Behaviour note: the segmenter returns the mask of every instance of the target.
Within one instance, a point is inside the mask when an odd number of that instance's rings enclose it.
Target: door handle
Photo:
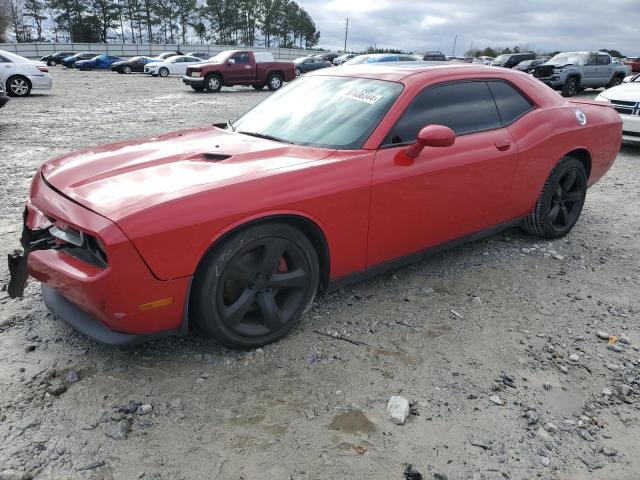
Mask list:
[[[250,69],[253,68],[249,65],[247,65],[243,68],[248,69]]]
[[[495,145],[497,149],[501,151],[505,151],[509,149],[511,146],[511,141],[507,139],[505,140],[499,140],[495,142]]]

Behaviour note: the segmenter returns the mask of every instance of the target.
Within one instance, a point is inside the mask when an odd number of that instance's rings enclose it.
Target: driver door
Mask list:
[[[506,219],[508,212],[506,204],[517,165],[517,146],[508,129],[504,128],[487,82],[483,81],[468,81],[431,87],[419,93],[389,133],[385,143],[376,154],[374,162],[367,258],[367,267],[405,256],[481,231]],[[429,124],[444,125],[453,129],[456,134],[454,146],[438,148],[425,148],[409,166],[398,161],[408,146],[413,143],[419,130]]]
[[[599,84],[599,75],[597,61],[597,56],[594,54],[589,56],[589,58],[583,67],[583,77],[581,81],[581,86],[593,86]]]
[[[256,79],[255,67],[250,64],[248,52],[237,52],[228,60],[233,60],[234,62],[228,64],[224,76],[232,81],[229,83],[242,84],[250,83]]]

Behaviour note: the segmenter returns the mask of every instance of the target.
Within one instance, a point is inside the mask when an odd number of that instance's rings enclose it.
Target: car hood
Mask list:
[[[170,133],[156,137],[86,149],[49,161],[42,166],[41,173],[47,183],[65,196],[95,212],[115,221],[137,212],[180,197],[215,188],[219,188],[265,176],[275,170],[291,169],[305,163],[329,157],[334,150],[296,146],[248,136],[212,127]]]
[[[561,68],[571,66],[575,66],[575,64],[569,63],[551,63],[547,62],[539,65],[534,68],[550,67],[557,68]]]
[[[640,82],[633,82],[629,83],[624,83],[618,86],[607,89],[599,95],[609,99],[626,101],[635,102],[640,102]]]
[[[161,65],[165,63],[164,61],[158,61],[154,62],[150,62],[144,65],[148,67],[151,66],[153,67]]]

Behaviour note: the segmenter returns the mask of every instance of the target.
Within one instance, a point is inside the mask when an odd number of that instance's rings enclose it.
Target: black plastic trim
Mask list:
[[[518,218],[513,220],[490,227],[477,232],[445,243],[430,247],[424,250],[370,267],[362,271],[332,280],[330,281],[326,290],[328,292],[334,291],[348,285],[363,281],[379,275],[387,271],[405,266],[454,247],[467,243],[472,242],[488,237],[508,228],[516,226],[522,222],[522,218]]]
[[[175,329],[147,334],[129,334],[112,331],[99,321],[89,314],[78,307],[54,289],[42,283],[42,297],[47,308],[57,317],[84,335],[100,343],[112,346],[121,347],[133,346],[144,342],[176,335],[184,335],[187,331],[187,319],[186,310],[181,326]]]

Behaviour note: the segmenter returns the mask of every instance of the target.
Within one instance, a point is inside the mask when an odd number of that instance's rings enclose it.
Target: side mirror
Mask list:
[[[235,59],[229,59],[228,62],[229,65],[232,65],[236,63]]]
[[[425,147],[448,147],[454,144],[456,136],[453,130],[448,127],[441,125],[428,125],[421,129],[414,144],[407,148],[406,153],[407,156],[413,159],[417,158],[418,156]]]

